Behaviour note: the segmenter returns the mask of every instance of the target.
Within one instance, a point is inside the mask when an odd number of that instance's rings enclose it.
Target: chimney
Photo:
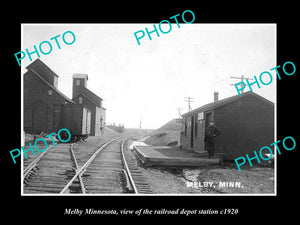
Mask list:
[[[214,102],[218,101],[219,100],[218,97],[219,93],[215,91],[214,94]]]

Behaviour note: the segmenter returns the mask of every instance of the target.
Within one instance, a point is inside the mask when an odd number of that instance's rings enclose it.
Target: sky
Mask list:
[[[178,116],[177,108],[181,108],[181,113],[187,112],[188,106],[184,99],[186,97],[193,97],[195,101],[191,103],[192,110],[213,101],[213,91],[219,92],[219,100],[238,94],[234,86],[230,85],[241,81],[230,77],[243,75],[247,77],[259,76],[261,72],[268,71],[273,75],[273,82],[268,86],[261,85],[260,90],[256,85],[252,87],[254,92],[275,103],[276,99],[276,78],[275,71],[269,70],[276,66],[276,24],[185,24],[181,22],[179,28],[172,22],[172,30],[166,34],[159,32],[159,38],[155,33],[151,33],[152,41],[146,36],[140,40],[139,46],[133,34],[140,30],[153,30],[153,24],[26,24],[22,24],[22,36],[21,51],[27,49],[31,52],[43,41],[49,41],[52,45],[52,52],[47,55],[40,54],[40,59],[58,75],[58,89],[71,99],[72,95],[72,73],[81,73],[88,74],[87,88],[103,99],[103,105],[106,109],[106,123],[124,124],[127,128],[137,128],[142,120],[142,128],[156,129]],[[72,45],[66,45],[61,38],[66,31],[71,31],[75,34],[76,40]],[[27,55],[21,62],[21,75],[26,71],[25,67],[31,63]],[[62,49],[57,48],[55,41],[49,39],[60,34],[58,40]],[[66,36],[67,41],[72,40],[71,36]],[[32,60],[38,58],[34,53]],[[162,27],[164,31],[169,27]],[[43,51],[47,51],[46,45]],[[265,78],[266,83],[269,78]]]

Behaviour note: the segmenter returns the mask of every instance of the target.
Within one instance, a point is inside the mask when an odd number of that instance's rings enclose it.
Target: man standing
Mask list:
[[[208,151],[208,156],[209,158],[213,158],[214,156],[214,146],[216,139],[217,136],[220,135],[220,132],[218,128],[214,125],[214,121],[210,121],[209,124],[209,125],[206,130],[204,142],[205,142],[206,149],[204,150]]]

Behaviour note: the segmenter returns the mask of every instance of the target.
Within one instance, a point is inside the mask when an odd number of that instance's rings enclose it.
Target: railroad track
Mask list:
[[[126,180],[126,187],[127,191],[137,194],[153,194],[153,192],[138,166],[137,159],[131,154],[133,153],[129,154],[126,152],[130,151],[127,146],[127,142],[128,138],[122,142],[121,149],[122,160],[124,168],[125,168],[123,172]]]
[[[127,154],[128,149],[126,143],[127,138],[119,137],[101,144],[96,150],[87,149],[83,151],[79,151],[74,148],[74,144],[61,144],[56,146],[52,150],[41,155],[31,163],[24,169],[24,193],[34,193],[85,194],[123,194],[127,193],[140,194],[149,194],[153,193],[145,178],[137,166],[135,158]]]
[[[23,176],[23,194],[30,194],[32,193],[37,194],[42,194],[47,193],[51,194],[58,193],[66,185],[68,181],[74,174],[72,167],[72,161],[69,152],[69,144],[57,144],[55,147],[49,148],[34,160],[24,169]]]

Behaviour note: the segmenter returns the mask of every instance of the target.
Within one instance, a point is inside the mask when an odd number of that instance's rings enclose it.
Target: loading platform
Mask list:
[[[217,155],[213,158],[209,159],[207,152],[196,152],[191,150],[181,149],[179,147],[161,146],[134,146],[134,150],[136,154],[141,161],[145,166],[159,166],[182,167],[195,167],[200,166],[215,165],[222,164],[223,160]]]

